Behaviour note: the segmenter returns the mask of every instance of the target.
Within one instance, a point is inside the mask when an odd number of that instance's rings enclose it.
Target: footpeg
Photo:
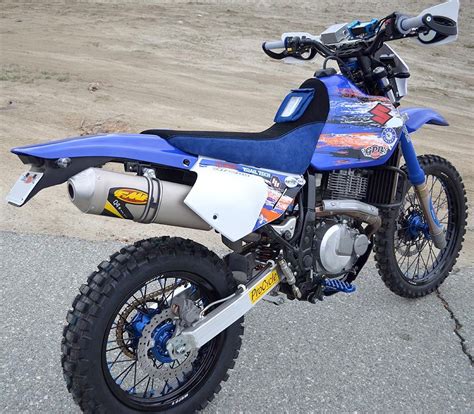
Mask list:
[[[356,287],[350,283],[342,281],[335,279],[324,279],[322,282],[323,290],[324,294],[330,294],[338,292],[348,293],[352,293],[356,291]]]

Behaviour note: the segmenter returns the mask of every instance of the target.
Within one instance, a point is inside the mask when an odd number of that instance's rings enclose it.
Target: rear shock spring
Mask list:
[[[256,260],[259,262],[265,263],[269,261],[270,260],[275,259],[278,255],[278,250],[277,250],[270,245],[263,245],[265,246],[260,246],[256,251]]]

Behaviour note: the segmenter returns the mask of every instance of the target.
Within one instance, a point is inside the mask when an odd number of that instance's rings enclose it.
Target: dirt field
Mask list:
[[[1,63],[0,70],[0,148],[1,156],[0,193],[2,200],[24,167],[9,151],[11,147],[81,134],[109,131],[139,131],[150,128],[164,128],[257,130],[266,128],[272,121],[276,109],[290,88],[296,87],[317,69],[322,60],[302,65],[291,65],[269,60],[260,49],[261,41],[278,39],[282,32],[298,30],[319,33],[331,23],[383,16],[392,11],[390,2],[360,0],[324,2],[308,1],[236,1],[205,2],[123,1],[0,2]],[[465,180],[470,200],[474,199],[473,132],[474,82],[472,72],[474,63],[473,0],[462,2],[460,40],[452,45],[435,48],[424,48],[409,40],[395,45],[411,68],[410,95],[403,104],[433,107],[445,115],[452,124],[450,128],[428,127],[414,137],[419,153],[436,153],[448,158],[459,168]],[[68,200],[66,189],[62,186],[42,192],[25,207],[18,209],[0,202],[0,229],[21,232],[69,235],[90,239],[133,240],[160,234],[180,234],[210,245],[220,242],[217,235],[153,225],[149,226],[81,214]],[[416,14],[433,1],[397,1],[397,9]],[[470,219],[467,243],[462,260],[473,264],[474,221]]]

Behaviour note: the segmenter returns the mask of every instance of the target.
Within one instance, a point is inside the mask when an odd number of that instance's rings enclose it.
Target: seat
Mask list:
[[[229,162],[291,173],[300,174],[304,173],[310,164],[319,136],[326,121],[329,110],[329,100],[326,86],[317,78],[307,79],[301,86],[301,89],[314,89],[314,98],[299,119],[288,122],[276,123],[266,130],[259,133],[229,132],[201,131],[187,131],[156,129],[146,130],[141,133],[156,135],[166,140],[175,147],[187,153],[223,160]]]

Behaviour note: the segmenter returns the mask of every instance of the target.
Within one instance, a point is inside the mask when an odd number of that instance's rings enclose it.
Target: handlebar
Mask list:
[[[262,46],[265,50],[280,49],[286,48],[285,47],[285,41],[281,40],[280,41],[276,41],[264,42]]]
[[[439,35],[444,36],[450,36],[457,35],[457,22],[445,16],[433,16],[429,13],[424,13],[415,17],[401,16],[397,16],[396,26],[399,32],[405,35],[414,29],[420,29],[424,28],[433,31]]]
[[[396,25],[397,29],[403,34],[407,33],[414,29],[417,29],[424,26],[424,18],[431,15],[427,14],[425,15],[421,15],[413,17],[405,16],[400,16],[397,18]]]
[[[457,19],[449,2],[425,10],[417,16],[408,16],[397,12],[377,21],[374,30],[366,36],[367,32],[359,31],[355,34],[353,27],[346,23],[345,37],[338,42],[331,42],[325,43],[320,36],[314,36],[308,33],[297,32],[284,34],[281,40],[266,42],[262,44],[263,51],[272,58],[278,60],[292,57],[302,60],[312,60],[318,53],[327,59],[344,59],[361,55],[372,56],[386,42],[408,37],[417,36],[422,43],[434,43],[439,42],[448,37],[457,35]],[[430,34],[427,41],[421,37],[434,32],[434,36]],[[449,7],[449,10],[442,10],[438,7]],[[459,4],[454,1],[452,8]],[[274,53],[273,49],[282,50]]]

